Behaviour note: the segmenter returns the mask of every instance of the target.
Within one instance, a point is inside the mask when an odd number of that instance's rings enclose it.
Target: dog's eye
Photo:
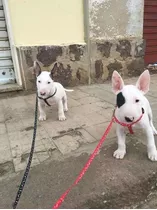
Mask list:
[[[135,102],[138,103],[139,101],[139,99],[136,99]]]
[[[51,82],[48,82],[49,85]]]
[[[38,83],[41,83],[40,79],[39,81],[38,79]]]

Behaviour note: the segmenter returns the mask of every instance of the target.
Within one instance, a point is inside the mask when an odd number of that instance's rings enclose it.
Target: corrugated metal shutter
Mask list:
[[[144,38],[146,41],[145,62],[147,64],[157,63],[157,0],[145,0],[144,13]]]
[[[3,7],[2,0],[0,0],[0,85],[2,84],[15,83],[15,77],[13,65],[11,53],[10,47],[7,30],[6,25],[5,17]]]

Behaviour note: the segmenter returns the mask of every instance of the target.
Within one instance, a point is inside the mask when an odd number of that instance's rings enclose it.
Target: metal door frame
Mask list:
[[[2,0],[4,10],[5,20],[6,18],[6,23],[8,34],[9,40],[11,51],[11,52],[13,63],[15,73],[16,81],[19,86],[22,86],[22,79],[21,74],[19,61],[16,47],[14,41],[13,36],[13,32],[12,28],[10,15],[9,10],[9,5],[8,0]]]

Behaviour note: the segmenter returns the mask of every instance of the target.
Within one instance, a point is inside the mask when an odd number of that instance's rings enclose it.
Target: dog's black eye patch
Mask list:
[[[117,94],[117,105],[119,109],[122,105],[126,104],[125,103],[125,98],[122,93],[123,92],[121,92]]]
[[[142,114],[144,114],[144,109],[142,107]]]

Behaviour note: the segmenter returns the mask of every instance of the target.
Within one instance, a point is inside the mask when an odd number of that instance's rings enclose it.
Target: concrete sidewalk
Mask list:
[[[43,122],[38,122],[37,134],[35,152],[32,167],[52,157],[55,150],[62,158],[67,157],[71,153],[77,151],[85,145],[98,141],[102,135],[111,118],[114,105],[114,95],[112,94],[108,85],[94,85],[92,86],[87,86],[76,88],[74,92],[68,94],[68,98],[69,110],[66,114],[67,120],[63,122],[59,122],[57,119],[57,108],[55,105],[51,107],[47,107],[47,121]],[[33,131],[35,99],[35,94],[30,94],[32,95],[11,97],[5,98],[0,100],[0,165],[1,171],[5,171],[4,175],[8,173],[17,172],[25,168],[30,149]],[[109,135],[109,138],[115,137],[114,129]],[[106,142],[111,143],[111,140]]]
[[[68,94],[69,111],[66,115],[67,119],[64,123],[57,120],[57,107],[47,107],[47,121],[38,123],[38,125],[35,152],[33,160],[32,167],[36,166],[31,175],[35,176],[37,168],[43,167],[43,165],[54,163],[55,166],[56,161],[61,161],[65,163],[62,168],[66,175],[66,168],[71,157],[76,160],[78,156],[78,168],[82,168],[87,158],[87,156],[84,161],[79,160],[84,153],[91,153],[97,143],[103,134],[111,118],[114,107],[115,100],[114,95],[111,91],[111,83],[107,84],[95,85],[88,86],[76,87],[74,92]],[[6,186],[8,184],[11,192],[12,187],[7,180],[11,180],[18,177],[19,172],[25,169],[30,149],[33,132],[34,113],[35,101],[35,94],[25,95],[20,95],[9,97],[3,97],[0,101],[0,178]],[[113,175],[108,172],[114,168],[119,169],[121,162],[123,165],[121,170],[115,175],[119,177],[121,172],[124,177],[127,185],[132,185],[137,184],[136,174],[141,177],[138,179],[142,181],[143,177],[147,180],[150,176],[157,172],[157,163],[153,163],[147,160],[145,136],[143,136],[142,132],[138,132],[135,136],[128,136],[128,143],[131,139],[131,145],[128,149],[129,153],[125,160],[119,161],[115,160],[112,156],[113,152],[116,148],[116,142],[115,125],[114,125],[104,145],[103,152],[100,156],[101,164],[107,157],[106,170],[106,177],[116,184],[112,179]],[[153,75],[151,78],[151,85],[149,93],[147,95],[152,107],[154,116],[154,123],[157,128],[157,117],[156,113],[157,109],[157,92],[156,87],[157,75]],[[3,198],[6,191],[4,190],[4,195],[1,191],[0,198],[1,207],[5,208],[9,208],[8,201]],[[32,207],[28,201],[20,208],[44,208],[42,204],[45,202],[41,199],[42,203]],[[132,167],[136,172],[133,177],[128,172],[128,164],[129,163],[130,167],[130,171]],[[136,83],[136,78],[125,80],[126,83]],[[93,205],[84,205],[80,206],[76,201],[75,206],[80,207],[90,207]],[[92,167],[92,171],[99,169],[93,163]],[[108,189],[113,188],[113,184],[107,184]],[[76,175],[79,170],[74,169],[73,174]],[[123,185],[122,178],[121,176],[119,186]],[[60,189],[55,195],[54,199],[56,199],[56,195],[59,196]],[[0,181],[1,189],[4,189],[3,185]],[[126,165],[125,164],[129,157],[129,161]],[[76,166],[76,162],[72,163]],[[58,183],[56,179],[56,186]],[[98,206],[103,208],[105,206]],[[72,173],[71,169],[68,170]],[[101,185],[101,180],[99,184]]]

